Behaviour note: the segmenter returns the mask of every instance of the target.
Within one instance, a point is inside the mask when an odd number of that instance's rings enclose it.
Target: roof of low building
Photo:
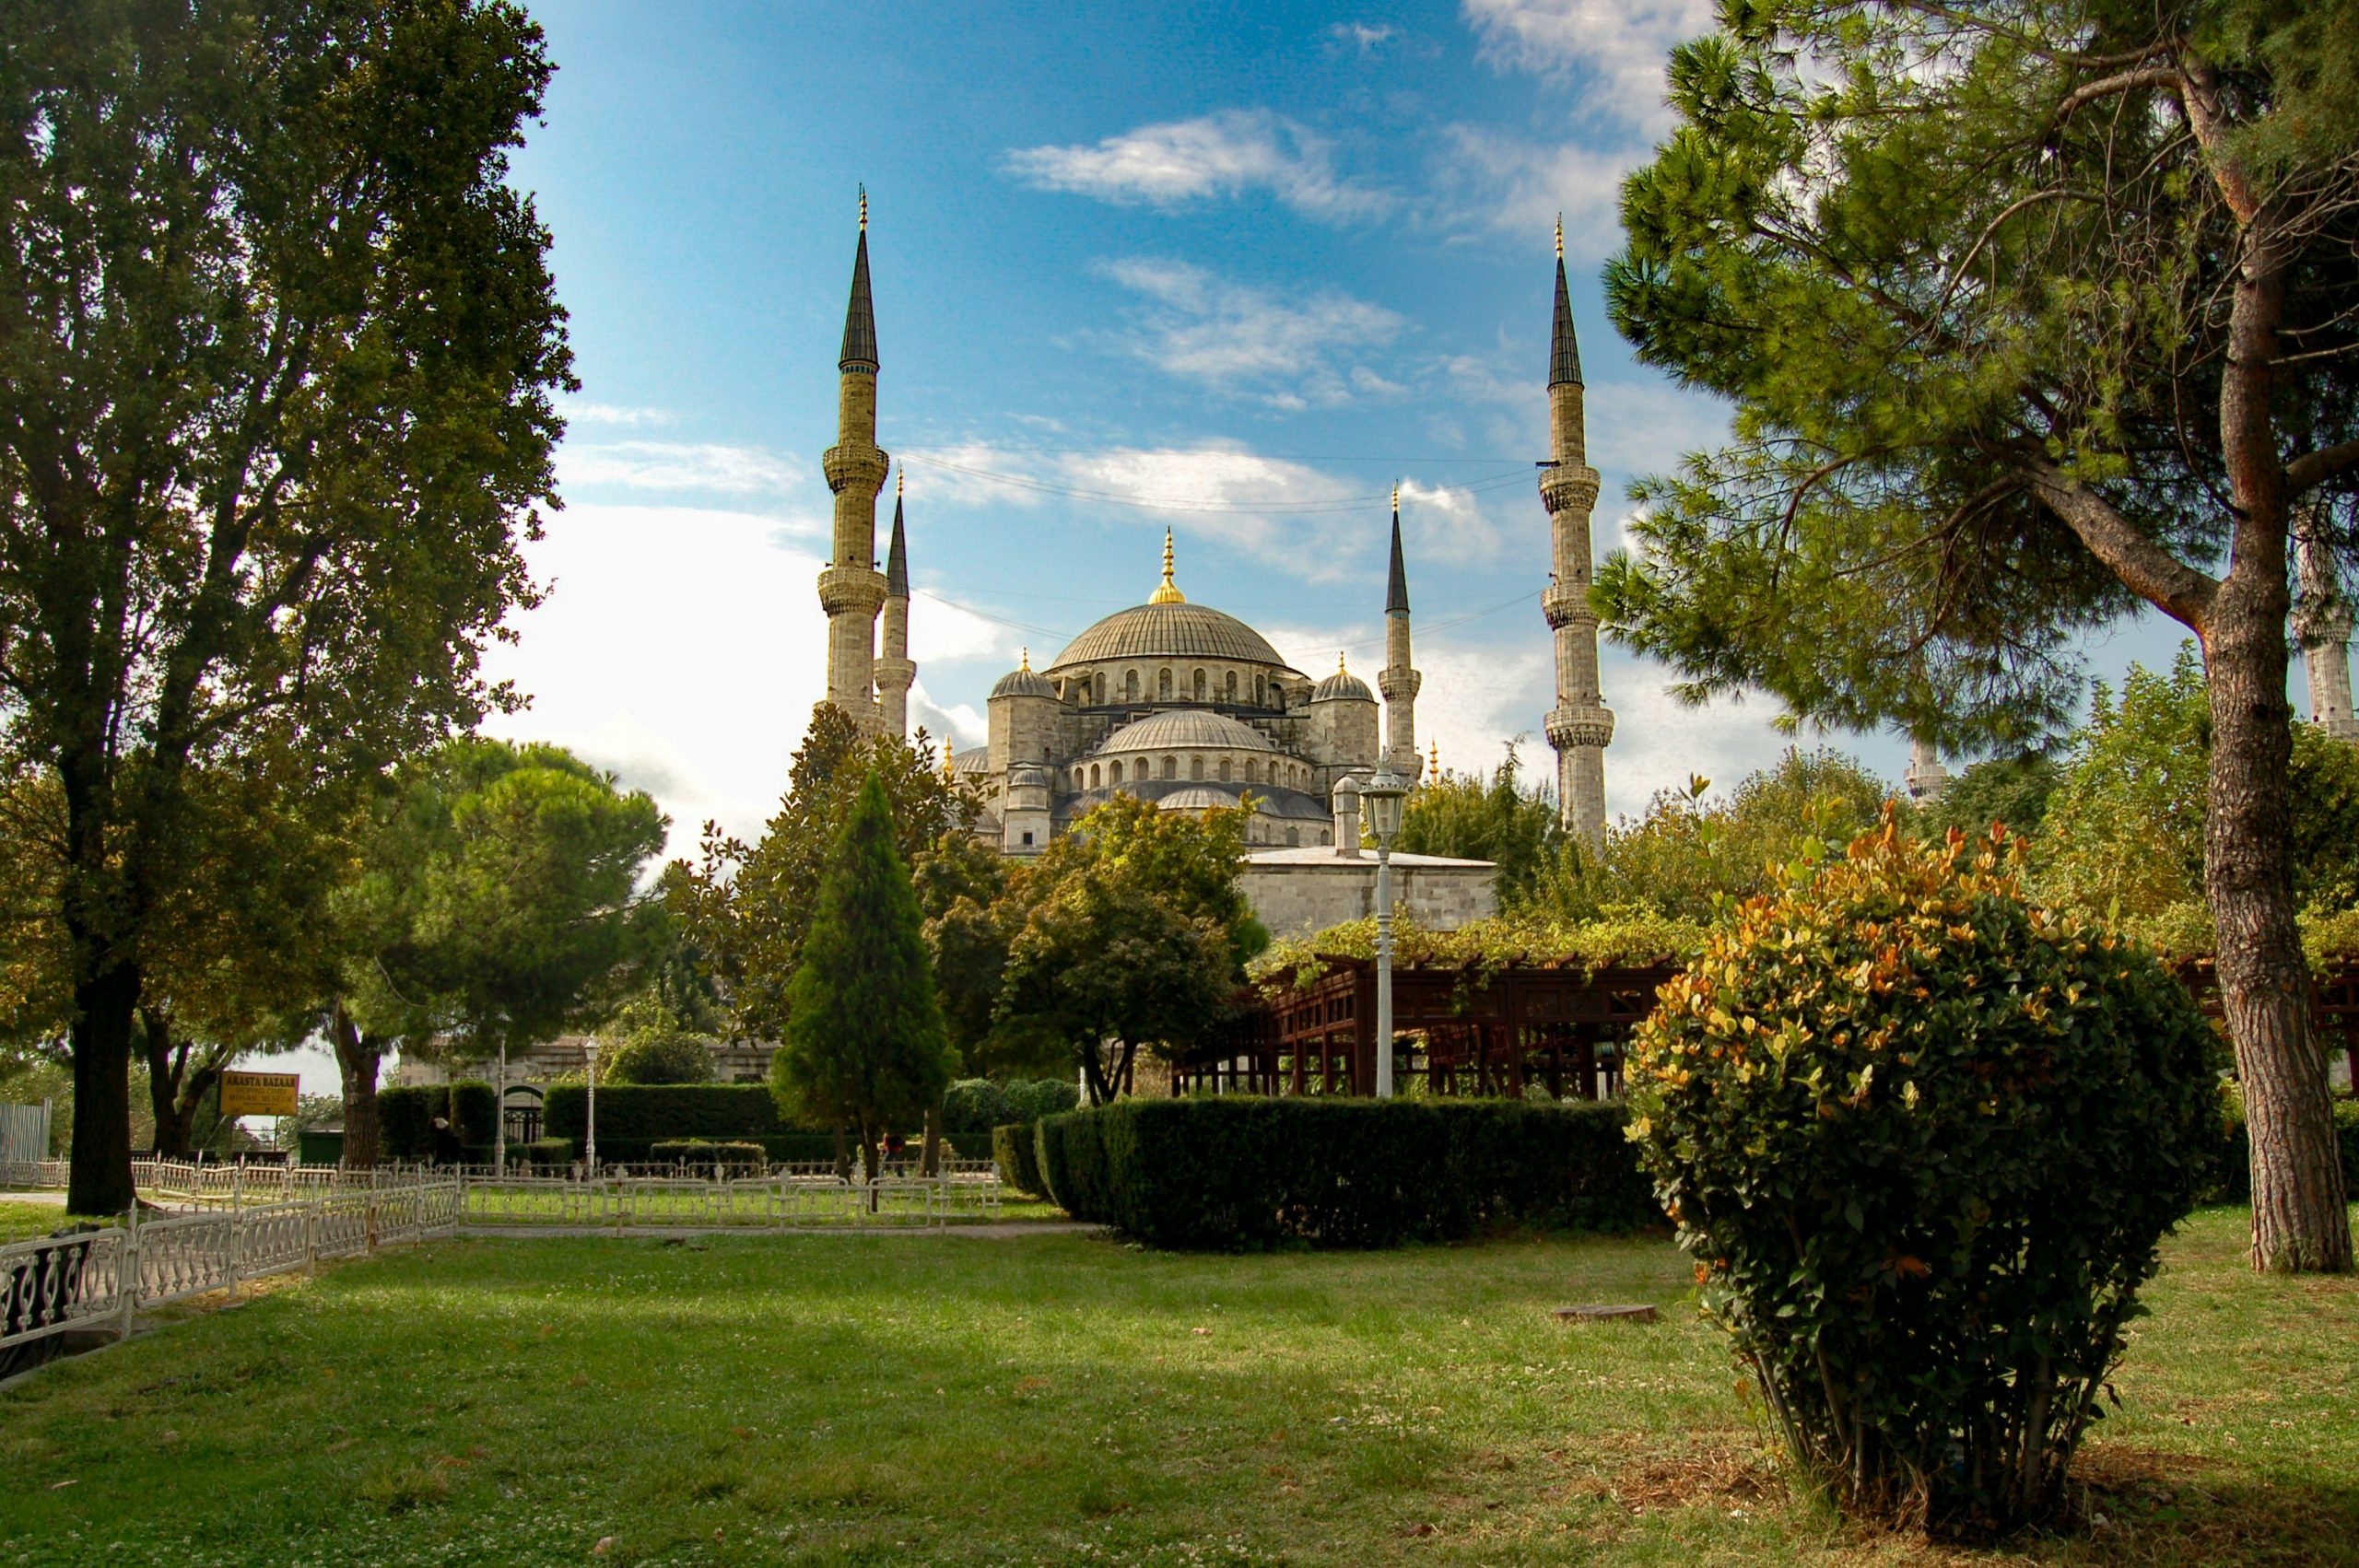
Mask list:
[[[1379,860],[1375,849],[1364,847],[1356,857],[1342,854],[1334,845],[1250,850],[1245,857],[1248,869],[1311,866],[1364,869],[1372,875]],[[1396,851],[1389,858],[1394,870],[1496,870],[1496,862]]]

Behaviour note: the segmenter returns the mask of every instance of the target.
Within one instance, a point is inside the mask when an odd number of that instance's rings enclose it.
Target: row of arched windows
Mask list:
[[[1216,673],[1198,667],[1185,676],[1187,700],[1239,704],[1247,688],[1238,671],[1232,669]],[[1072,679],[1065,689],[1074,701],[1089,706],[1106,706],[1109,700],[1109,675],[1103,671]],[[1174,668],[1165,667],[1155,672],[1153,678],[1154,701],[1166,702],[1180,700],[1181,676]],[[1145,699],[1146,677],[1136,668],[1123,673],[1120,688],[1121,702],[1134,705]],[[1251,679],[1251,702],[1256,707],[1269,706],[1270,688],[1266,674],[1257,673]]]
[[[1307,790],[1310,785],[1310,771],[1307,766],[1279,759],[1263,760],[1250,755],[1239,759],[1226,755],[1207,756],[1193,753],[1188,756],[1186,778],[1194,781],[1266,783]],[[1180,779],[1180,759],[1176,753],[1158,757],[1143,755],[1126,761],[1120,759],[1072,767],[1069,787],[1075,790],[1119,787],[1127,782]]]

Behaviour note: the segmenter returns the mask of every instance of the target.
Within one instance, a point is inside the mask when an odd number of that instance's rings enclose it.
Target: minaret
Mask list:
[[[2354,715],[2349,649],[2354,620],[2352,605],[2340,589],[2327,531],[2328,512],[2324,503],[2314,503],[2298,510],[2295,535],[2301,599],[2294,619],[2296,635],[2303,650],[2314,721],[2332,739],[2359,743],[2359,715]]]
[[[835,497],[831,556],[817,583],[821,607],[828,618],[827,698],[866,731],[877,728],[882,720],[874,696],[876,620],[886,595],[886,577],[875,569],[874,544],[875,501],[890,465],[889,456],[875,445],[878,355],[871,296],[867,240],[867,203],[863,187],[860,200],[860,229],[839,362],[839,440],[823,456],[824,475]]]
[[[1413,784],[1418,778],[1421,760],[1415,745],[1414,704],[1423,678],[1411,663],[1411,624],[1400,519],[1399,485],[1393,486],[1390,568],[1386,610],[1386,663],[1377,681],[1385,703],[1387,728],[1387,755],[1395,772]]]
[[[1588,602],[1592,575],[1590,516],[1601,485],[1600,475],[1586,464],[1583,385],[1564,260],[1561,217],[1557,222],[1555,310],[1548,390],[1552,453],[1540,480],[1541,496],[1553,521],[1553,584],[1543,595],[1543,614],[1553,632],[1557,701],[1544,722],[1548,740],[1558,754],[1558,788],[1565,827],[1590,848],[1602,848],[1605,829],[1603,753],[1614,734],[1614,715],[1602,703],[1599,683],[1597,619]]]
[[[908,695],[917,669],[908,655],[910,586],[907,567],[904,514],[905,469],[897,478],[897,494],[886,576],[886,592],[881,619],[881,653],[874,667],[884,733],[906,739]]]
[[[1912,737],[1910,761],[1903,776],[1904,788],[1912,802],[1929,806],[1939,802],[1950,780],[1949,772],[1941,761],[1938,751],[1924,739]]]

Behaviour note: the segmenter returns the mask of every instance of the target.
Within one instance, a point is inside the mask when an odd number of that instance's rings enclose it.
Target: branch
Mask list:
[[[2288,497],[2297,496],[2359,465],[2359,439],[2311,451],[2287,463],[2284,475]]]
[[[2085,84],[2071,92],[2060,101],[2051,115],[2051,125],[2060,124],[2089,103],[2147,87],[2172,88],[2175,97],[2187,98],[2187,78],[2177,66],[2149,66],[2120,73]]]
[[[2045,456],[2024,454],[2018,456],[2030,488],[2060,521],[2131,591],[2199,634],[2219,589],[2218,580],[2181,561],[2138,531],[2115,508]]]

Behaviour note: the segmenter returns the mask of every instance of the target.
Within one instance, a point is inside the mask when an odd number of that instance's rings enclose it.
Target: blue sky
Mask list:
[[[548,221],[583,384],[559,468],[568,502],[532,559],[554,591],[492,661],[535,699],[503,729],[565,743],[664,802],[680,853],[708,816],[750,834],[772,806],[824,673],[815,590],[829,504],[817,457],[833,441],[837,358],[861,182],[867,184],[881,362],[879,442],[907,463],[920,716],[974,744],[989,685],[1028,646],[1038,664],[1094,619],[1144,598],[1167,524],[1177,529],[1182,589],[1257,626],[1305,671],[1379,664],[1386,490],[1401,480],[1423,689],[1418,721],[1451,767],[1490,766],[1517,734],[1544,770],[1546,532],[1532,463],[1543,456],[1552,218],[1564,213],[1590,398],[1590,456],[1604,476],[1596,547],[1617,544],[1625,483],[1719,434],[1721,411],[1631,363],[1600,306],[1597,263],[1616,246],[1615,182],[1668,123],[1659,102],[1664,51],[1709,21],[1698,0],[1479,0],[1374,10],[1310,6],[674,5],[579,2],[537,5],[560,74],[514,173]],[[1729,782],[1781,748],[1766,701],[1684,709],[1665,696],[1666,673],[1608,649],[1603,685],[1621,724],[1606,766],[1612,811],[1636,813],[1652,791],[1699,771]],[[2091,650],[2095,669],[2165,656],[2174,638],[2148,628]],[[1837,739],[1896,778],[1903,752],[1890,738]]]

